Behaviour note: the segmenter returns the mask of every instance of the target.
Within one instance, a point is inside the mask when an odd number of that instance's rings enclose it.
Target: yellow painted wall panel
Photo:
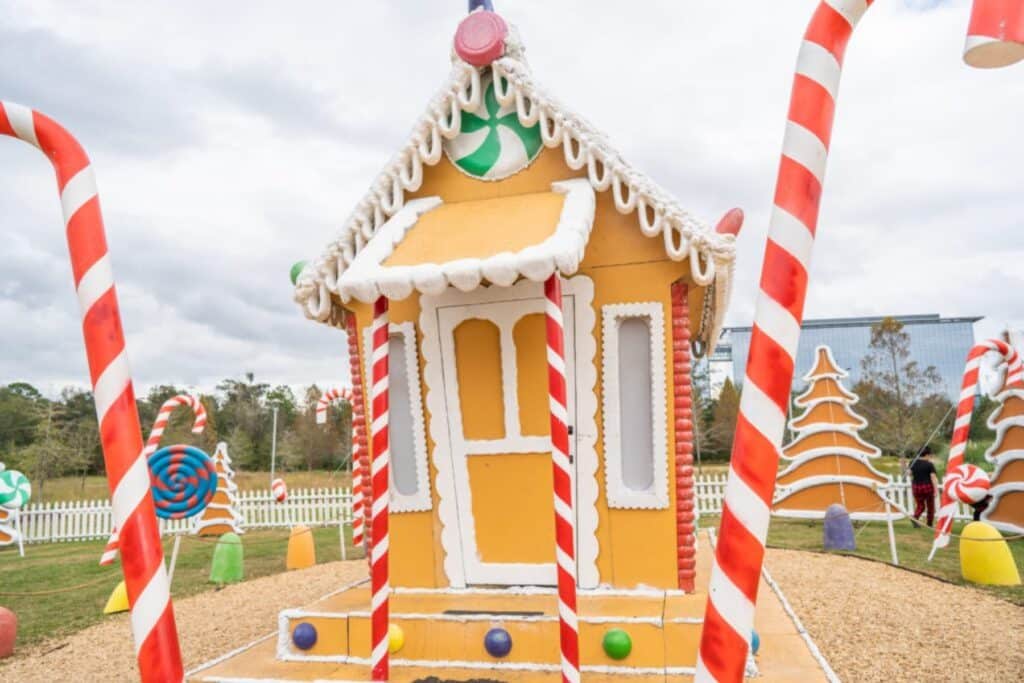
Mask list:
[[[347,655],[349,646],[348,631],[348,618],[344,613],[336,617],[304,616],[289,619],[288,631],[290,634],[299,623],[309,623],[316,629],[317,639],[313,647],[308,650],[302,651],[302,655],[321,656],[330,656]]]
[[[499,439],[505,437],[500,340],[500,331],[492,321],[471,318],[459,324],[454,331],[455,358],[463,425],[463,434],[466,439]]]
[[[520,563],[546,563],[555,561],[554,513],[552,488],[553,475],[550,453],[530,454],[472,455],[467,458],[478,553],[483,562]]]
[[[548,399],[548,385],[546,348],[546,317],[542,314],[538,313],[526,316],[518,321],[514,327],[513,336],[516,352],[518,408],[522,434],[530,436],[546,436],[550,434],[550,419]]]

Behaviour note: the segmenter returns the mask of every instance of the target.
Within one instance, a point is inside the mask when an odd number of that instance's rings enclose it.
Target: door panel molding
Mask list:
[[[508,288],[482,288],[466,293],[451,288],[439,296],[422,296],[420,326],[423,333],[424,377],[430,434],[434,442],[434,462],[437,472],[438,511],[442,527],[441,542],[445,554],[444,570],[452,587],[464,587],[471,583],[518,584],[554,584],[555,564],[489,564],[478,561],[472,529],[466,534],[466,514],[460,515],[457,487],[469,492],[468,472],[454,463],[453,446],[466,454],[478,447],[482,448],[474,453],[501,452],[537,452],[537,446],[543,442],[545,452],[551,451],[547,437],[520,436],[515,379],[504,368],[515,367],[515,349],[510,340],[502,339],[503,394],[505,401],[506,440],[464,440],[460,410],[448,410],[459,403],[453,343],[442,344],[442,334],[449,334],[460,321],[474,317],[496,322],[503,337],[513,331],[507,322],[544,309],[542,284],[524,280]],[[597,588],[600,579],[597,567],[597,458],[596,449],[597,425],[595,313],[593,307],[593,280],[583,275],[565,280],[563,290],[568,348],[571,339],[575,347],[571,362],[566,365],[575,380],[569,408],[574,430],[576,464],[577,550],[577,571],[580,588]],[[504,356],[511,351],[511,366]],[[470,566],[472,577],[467,577],[466,566]],[[480,304],[489,304],[487,309],[478,308]]]

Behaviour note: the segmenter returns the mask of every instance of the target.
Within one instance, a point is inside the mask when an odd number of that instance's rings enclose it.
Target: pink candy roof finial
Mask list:
[[[455,51],[462,60],[474,66],[485,66],[499,58],[504,54],[506,38],[508,34],[508,26],[499,15],[491,11],[482,10],[470,13],[458,26],[454,40]]]

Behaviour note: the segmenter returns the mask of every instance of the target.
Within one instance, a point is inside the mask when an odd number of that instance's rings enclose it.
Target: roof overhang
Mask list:
[[[510,286],[522,277],[535,281],[544,281],[556,272],[569,277],[577,272],[592,230],[596,202],[594,190],[586,180],[575,179],[553,183],[551,192],[447,204],[437,197],[410,200],[379,229],[338,279],[335,291],[343,301],[358,300],[369,304],[382,296],[392,300],[405,299],[415,292],[437,296],[451,286],[463,291],[471,291],[485,284]]]

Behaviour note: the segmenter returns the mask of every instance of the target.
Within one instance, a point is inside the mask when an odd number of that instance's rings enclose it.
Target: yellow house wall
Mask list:
[[[594,229],[579,272],[594,280],[594,296],[597,382],[597,440],[599,497],[597,501],[599,554],[597,559],[601,582],[627,588],[641,584],[670,588],[677,588],[674,476],[668,476],[670,505],[664,510],[624,510],[608,508],[605,487],[601,400],[601,306],[612,303],[661,302],[665,323],[665,361],[668,450],[663,456],[671,469],[675,449],[672,414],[670,283],[688,276],[688,264],[673,262],[666,255],[661,237],[647,238],[640,232],[635,214],[619,215],[609,193],[598,193]],[[433,510],[425,512],[392,514],[390,521],[390,568],[392,584],[402,586],[448,586],[443,568],[444,552],[440,544],[441,524],[438,514],[434,444],[428,429],[427,440]],[[444,158],[436,167],[425,169],[422,188],[412,196],[441,196],[447,203],[546,191],[554,181],[585,175],[567,168],[559,149],[543,151],[529,169],[500,182],[477,181],[459,172]],[[414,321],[418,337],[419,297],[416,293],[408,299],[391,303],[390,317],[393,322]],[[361,356],[364,330],[373,315],[368,305],[352,302],[345,306],[356,315]],[[691,332],[696,333],[702,308],[703,290],[690,286]],[[424,359],[419,353],[421,387],[425,404],[428,388],[422,383]],[[368,391],[369,376],[364,378],[364,390]],[[424,419],[430,424],[429,412]]]

